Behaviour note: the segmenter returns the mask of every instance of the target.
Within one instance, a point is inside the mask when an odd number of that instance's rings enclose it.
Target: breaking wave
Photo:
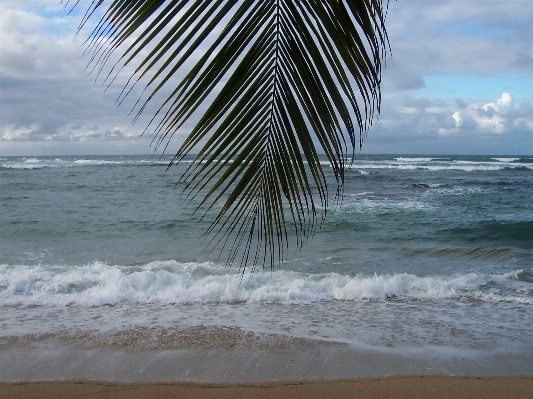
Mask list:
[[[522,270],[493,275],[477,273],[429,276],[418,276],[411,274],[344,275],[336,273],[312,274],[290,271],[278,271],[244,277],[241,282],[236,274],[229,274],[224,266],[210,262],[182,263],[175,261],[157,261],[141,266],[112,266],[98,262],[81,266],[14,266],[0,265],[0,306],[99,306],[129,304],[183,304],[206,303],[281,303],[304,304],[328,301],[395,300],[434,300],[454,298],[468,298],[493,302],[533,303],[531,293],[521,294],[512,291],[507,295],[500,288],[510,282],[519,280]]]

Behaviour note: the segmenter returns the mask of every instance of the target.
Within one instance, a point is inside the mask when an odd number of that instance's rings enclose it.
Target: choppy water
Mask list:
[[[164,171],[168,160],[148,156],[0,158],[0,335],[9,335],[65,329],[106,329],[145,325],[178,325],[213,324],[236,325],[252,330],[347,342],[366,349],[395,348],[401,351],[428,347],[446,350],[490,350],[533,351],[533,156],[509,157],[403,156],[358,156],[347,174],[344,198],[300,252],[292,253],[279,271],[259,273],[241,283],[214,255],[205,253],[199,239],[206,225],[191,216],[178,190],[174,189],[183,165]]]

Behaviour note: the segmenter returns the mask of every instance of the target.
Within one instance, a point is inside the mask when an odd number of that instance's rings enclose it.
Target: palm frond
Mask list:
[[[110,82],[125,64],[137,63],[136,68],[121,94],[121,100],[139,83],[147,94],[136,107],[137,119],[151,100],[170,88],[151,121],[156,146],[166,146],[171,137],[205,105],[209,105],[175,155],[171,164],[180,163],[187,154],[197,152],[181,179],[189,198],[199,198],[201,205],[197,211],[223,204],[206,232],[213,245],[219,244],[229,249],[229,264],[237,263],[242,270],[259,265],[272,267],[285,259],[289,238],[288,229],[295,230],[296,244],[299,248],[326,213],[330,196],[326,179],[319,157],[321,150],[326,156],[335,175],[335,199],[342,195],[345,171],[356,147],[361,146],[375,114],[379,112],[381,66],[389,43],[384,23],[387,0],[215,0],[113,0],[85,43],[85,51],[99,74],[116,50],[123,49],[120,61],[113,66],[106,78]],[[102,2],[94,0],[82,25]],[[198,61],[187,71],[186,63],[199,55]]]

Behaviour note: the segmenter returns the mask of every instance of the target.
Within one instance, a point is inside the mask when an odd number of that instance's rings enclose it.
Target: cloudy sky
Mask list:
[[[392,52],[383,75],[381,115],[370,132],[361,153],[446,154],[486,154],[533,155],[533,0],[397,0],[390,3],[387,24]],[[75,33],[84,8],[80,6],[74,14],[66,15],[58,4],[58,0],[0,0],[0,155],[43,155],[152,153],[149,136],[139,137],[147,121],[144,117],[134,127],[129,113],[132,104],[127,102],[118,107],[115,102],[122,87],[119,82],[107,89],[86,70],[87,60],[81,58],[80,47],[85,31],[74,41]],[[180,143],[179,134],[170,146],[170,151]]]

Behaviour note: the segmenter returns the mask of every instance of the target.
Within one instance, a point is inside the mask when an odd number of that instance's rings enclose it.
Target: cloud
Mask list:
[[[513,65],[519,68],[529,69],[532,70],[533,68],[533,56],[524,52],[520,51],[516,51],[514,54]]]
[[[75,143],[100,143],[104,152],[113,152],[112,147],[117,144],[117,152],[124,152],[124,145],[129,145],[132,152],[150,152],[149,139],[140,139],[144,120],[140,120],[139,127],[134,129],[127,117],[128,105],[117,107],[115,101],[121,88],[120,83],[104,93],[104,88],[88,77],[84,69],[86,62],[80,59],[80,44],[73,41],[79,19],[59,13],[57,17],[49,18],[38,15],[38,11],[51,4],[48,0],[39,2],[2,2],[0,18],[0,101],[1,117],[0,122],[0,153],[7,155],[32,148],[31,153],[47,152],[50,147],[64,153]],[[64,27],[68,34],[61,34]]]
[[[533,108],[528,102],[524,103],[518,108],[513,107],[513,96],[509,93],[503,93],[501,98],[496,101],[483,104],[474,104],[453,113],[452,117],[455,123],[455,127],[451,129],[441,129],[440,133],[444,135],[457,134],[466,131],[476,134],[496,134],[501,135],[510,133],[516,130],[528,131],[533,133]]]
[[[127,140],[139,141],[138,134],[127,127],[123,127],[124,133],[118,126],[111,129],[103,129],[94,124],[93,126],[87,125],[83,126],[78,124],[76,125],[62,127],[51,132],[36,123],[30,125],[6,125],[2,130],[2,134],[0,140],[4,141],[21,142],[79,142],[92,141],[115,142]]]
[[[460,99],[458,99],[456,100],[456,104],[460,109],[464,109],[468,107],[468,104],[464,101]]]
[[[504,93],[498,100],[482,102],[469,100],[421,98],[405,95],[400,98],[393,96],[384,99],[382,112],[379,120],[370,131],[362,149],[363,153],[401,153],[450,154],[530,154],[533,148],[533,105],[526,101],[517,104],[510,93]]]
[[[533,2],[527,1],[492,2],[472,2],[445,0],[411,0],[390,3],[387,19],[388,31],[392,49],[392,58],[397,67],[424,75],[447,74],[487,74],[500,72],[513,73],[531,73],[530,59],[533,55]]]
[[[0,2],[0,106],[2,113],[0,120],[0,154],[9,155],[16,147],[25,151],[31,147],[33,155],[44,149],[48,153],[51,148],[44,145],[55,146],[68,153],[69,144],[75,150],[75,143],[94,143],[93,152],[99,142],[102,151],[113,154],[113,148],[123,154],[129,147],[132,152],[150,152],[150,131],[142,138],[140,137],[160,99],[165,95],[164,89],[157,99],[150,104],[135,126],[131,126],[132,118],[128,114],[139,97],[143,87],[139,84],[119,108],[116,103],[123,86],[129,77],[133,66],[124,69],[122,75],[106,90],[102,85],[103,77],[97,80],[95,74],[88,76],[91,68],[86,68],[88,60],[81,57],[80,43],[87,32],[81,32],[78,43],[73,39],[85,8],[81,3],[77,8],[74,16],[68,16],[57,6],[53,8],[48,0],[24,1],[5,1]],[[192,122],[186,124],[177,133],[168,151],[173,153],[183,135],[190,130]]]
[[[533,66],[533,1],[487,2],[464,2],[453,0],[403,0],[390,3],[387,24],[392,52],[383,74],[381,117],[368,136],[362,151],[383,152],[519,153],[525,150],[532,151],[533,97],[525,98],[517,88],[531,85]],[[115,102],[125,81],[120,78],[104,93],[104,87],[87,77],[86,60],[80,60],[80,43],[87,33],[82,31],[78,43],[73,40],[79,22],[85,10],[81,3],[70,17],[61,12],[56,2],[48,0],[0,0],[0,152],[4,155],[19,153],[104,153],[151,152],[148,138],[139,138],[151,114],[150,108],[134,127],[128,114],[138,96],[134,89],[129,100],[118,108]],[[458,86],[449,99],[432,89],[432,78],[446,76],[475,76],[480,78],[504,74],[502,86],[496,89],[495,94],[475,96]],[[192,119],[171,143],[170,153],[194,123]],[[501,92],[514,93],[517,99],[505,98],[496,99]],[[127,70],[123,76],[126,80],[130,75]]]

